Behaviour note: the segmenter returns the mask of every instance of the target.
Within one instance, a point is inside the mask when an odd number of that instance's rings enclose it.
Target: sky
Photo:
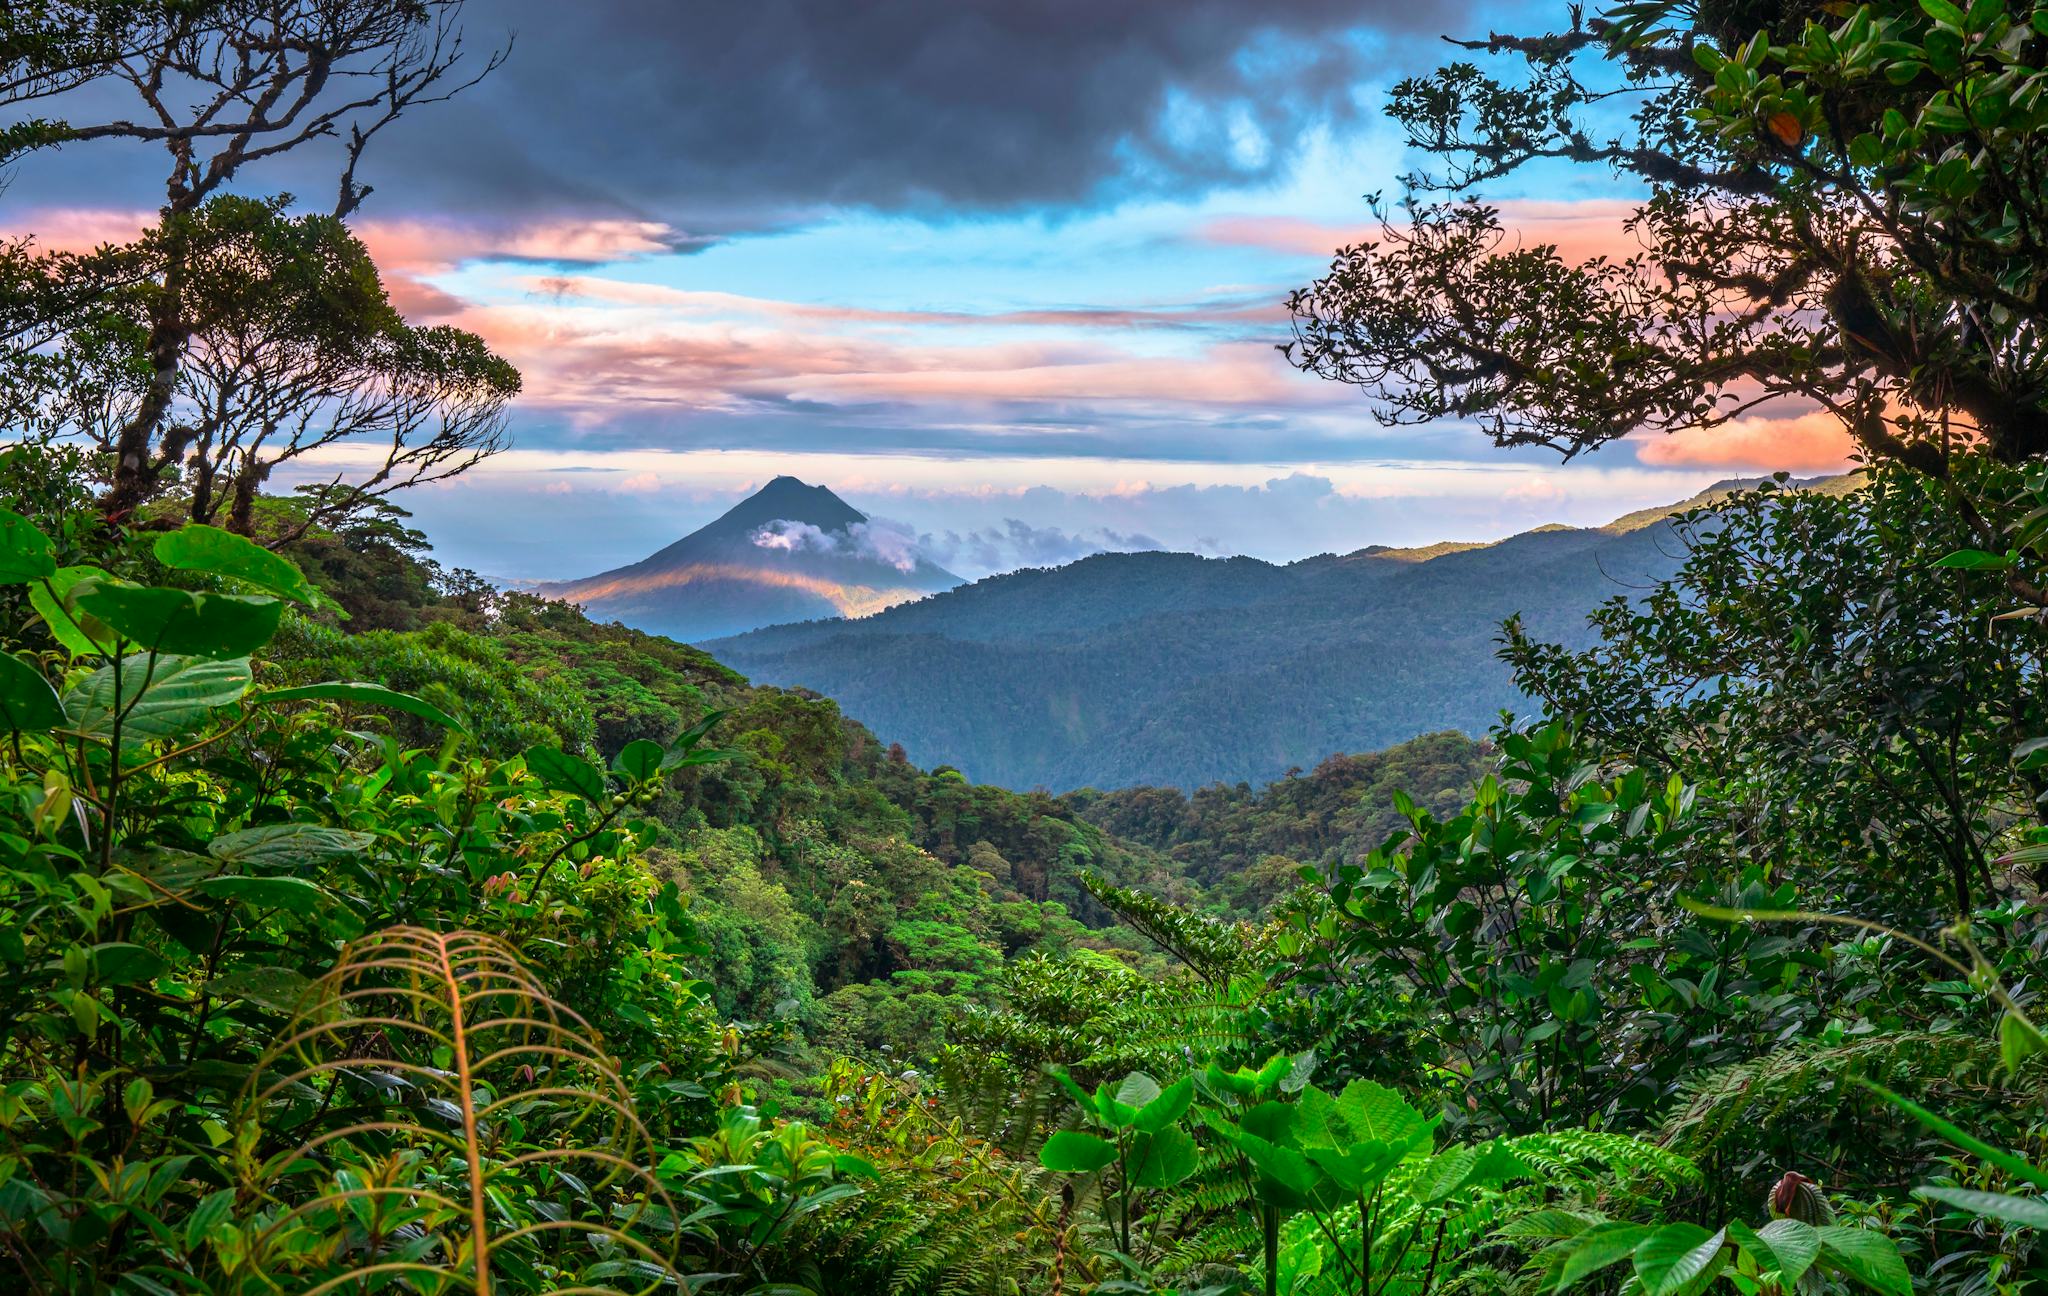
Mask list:
[[[1544,523],[1595,524],[1736,474],[1839,469],[1846,447],[1833,430],[1795,418],[1760,418],[1712,436],[1625,442],[1564,466],[1548,451],[1500,451],[1470,426],[1381,427],[1358,391],[1294,372],[1281,356],[1287,295],[1374,227],[1366,199],[1415,165],[1382,113],[1388,86],[1443,59],[1438,34],[1554,23],[1559,5],[1356,0],[754,0],[742,5],[664,0],[469,0],[463,23],[472,61],[505,48],[503,67],[451,102],[420,108],[377,140],[362,171],[375,190],[354,222],[409,319],[472,328],[521,368],[526,386],[510,417],[516,449],[459,479],[403,496],[444,562],[506,580],[571,578],[632,561],[694,529],[778,473],[829,486],[963,576],[1067,561],[1101,549],[1165,548],[1286,560],[1369,545],[1494,538]],[[27,158],[0,191],[0,233],[31,233],[53,247],[126,236],[156,203],[157,156],[99,144]],[[1632,196],[1603,173],[1546,172],[1493,191],[1520,237],[1586,253],[1616,245]],[[332,193],[333,158],[315,146],[245,172],[249,192]]]

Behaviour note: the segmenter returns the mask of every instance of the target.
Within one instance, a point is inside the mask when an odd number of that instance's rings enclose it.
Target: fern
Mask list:
[[[1081,881],[1087,891],[1128,926],[1153,941],[1213,987],[1221,987],[1235,977],[1257,973],[1265,944],[1260,929],[1248,923],[1225,924],[1138,890],[1116,886],[1090,870],[1082,874]]]
[[[894,1296],[923,1296],[927,1293],[978,1296],[1045,1289],[1049,1257],[1063,1254],[1067,1281],[1094,1276],[1091,1264],[1075,1257],[1073,1213],[1089,1204],[1062,1198],[1054,1177],[1003,1144],[1006,1137],[1020,1146],[1035,1146],[1037,1119],[996,1113],[989,1095],[976,1090],[926,1092],[889,1076],[863,1073],[842,1062],[827,1075],[825,1096],[839,1114],[832,1133],[878,1166],[879,1181],[870,1191],[827,1208],[807,1227],[806,1245],[833,1282],[826,1290],[887,1292]],[[1042,1110],[1042,1098],[1027,1090],[1023,1111]],[[985,1133],[974,1128],[975,1119],[988,1119]]]
[[[300,1005],[289,1026],[262,1056],[242,1092],[237,1147],[247,1248],[245,1270],[309,1293],[388,1286],[395,1278],[431,1289],[461,1288],[488,1296],[496,1274],[516,1278],[522,1290],[644,1293],[684,1281],[676,1262],[679,1213],[647,1165],[653,1148],[625,1086],[579,1017],[550,996],[506,944],[483,934],[398,927],[358,939]]]
[[[1830,1114],[1840,1106],[1844,1089],[1852,1077],[1870,1078],[1891,1087],[1957,1086],[1972,1078],[1991,1083],[1999,1070],[1999,1050],[1996,1041],[1961,1032],[1874,1034],[1835,1046],[1816,1041],[1798,1043],[1760,1058],[1717,1070],[1688,1083],[1661,1129],[1661,1142],[1680,1153],[1699,1157],[1740,1135],[1749,1136],[1777,1125],[1806,1104],[1821,1104]]]

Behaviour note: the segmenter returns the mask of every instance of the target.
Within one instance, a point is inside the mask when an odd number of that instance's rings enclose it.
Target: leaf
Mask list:
[[[670,751],[663,761],[661,767],[663,771],[725,762],[737,759],[744,754],[740,751],[731,749],[700,749],[684,752]]]
[[[67,566],[57,570],[53,576],[29,586],[29,600],[33,609],[48,627],[54,638],[76,657],[111,653],[116,646],[115,637],[99,623],[69,609],[66,602],[73,590],[93,582],[113,579],[108,572],[93,566]]]
[[[1119,1085],[1114,1095],[1115,1101],[1134,1109],[1140,1109],[1161,1095],[1162,1089],[1158,1082],[1146,1073],[1134,1071],[1128,1074]]]
[[[1424,1165],[1411,1186],[1411,1190],[1419,1201],[1428,1204],[1444,1201],[1467,1184],[1479,1160],[1477,1149],[1461,1146],[1449,1148],[1442,1154],[1432,1158]]]
[[[696,722],[679,734],[669,747],[671,753],[680,753],[694,749],[726,715],[730,714],[730,709],[716,709],[708,712]]]
[[[2014,1226],[2048,1230],[2048,1199],[1943,1187],[1920,1187],[1913,1190],[1914,1196],[1943,1202],[1977,1215],[1995,1219]]]
[[[1336,1100],[1337,1111],[1351,1127],[1354,1137],[1367,1137],[1394,1143],[1409,1140],[1434,1126],[1396,1091],[1371,1081],[1361,1079],[1350,1082]]]
[[[589,762],[551,747],[535,746],[525,754],[527,769],[549,789],[574,793],[595,806],[606,800],[606,786],[603,774]]]
[[[2032,1024],[2022,1017],[2009,1010],[2002,1015],[1999,1027],[1999,1036],[2002,1065],[2008,1073],[2015,1073],[2029,1057],[2048,1051],[2048,1042]]]
[[[1060,1173],[1090,1173],[1098,1171],[1115,1159],[1116,1150],[1113,1144],[1096,1136],[1076,1131],[1059,1131],[1050,1137],[1039,1153],[1040,1163],[1047,1169]]]
[[[2048,1191],[2048,1171],[2037,1168],[2021,1157],[1998,1149],[1908,1099],[1861,1077],[1855,1077],[1855,1082],[1911,1116],[1944,1138],[2013,1176]]]
[[[226,971],[205,983],[204,991],[219,998],[241,999],[277,1012],[288,1013],[295,1011],[315,983],[294,969],[275,966],[247,966]]]
[[[468,732],[461,723],[422,699],[375,683],[330,681],[311,685],[268,691],[253,700],[258,704],[304,700],[333,700],[379,706],[409,714],[435,725],[458,732]]]
[[[231,1217],[236,1194],[235,1188],[219,1190],[203,1199],[192,1210],[185,1220],[185,1242],[187,1251],[197,1253],[203,1240],[216,1225],[227,1222]]]
[[[1825,1254],[1843,1271],[1864,1285],[1887,1296],[1912,1296],[1911,1278],[1894,1242],[1876,1230],[1830,1224],[1815,1229]]]
[[[105,942],[92,947],[92,964],[95,977],[101,984],[110,985],[136,984],[152,980],[168,967],[166,960],[154,951],[140,945],[126,942]]]
[[[297,877],[261,877],[232,875],[211,877],[198,882],[194,889],[203,894],[260,909],[277,908],[302,916],[312,916],[327,907],[331,898],[325,890],[312,882]]]
[[[121,694],[117,701],[126,711],[122,726],[123,744],[168,739],[195,727],[214,711],[241,698],[252,683],[248,659],[221,661],[182,656],[157,657],[153,669],[146,654],[134,654],[121,661]],[[63,703],[69,727],[96,737],[111,739],[117,702],[113,664],[98,670],[63,695]]]
[[[0,507],[0,584],[22,584],[49,578],[56,571],[51,541],[25,517]]]
[[[1560,1270],[1555,1289],[1561,1291],[1592,1273],[1633,1256],[1638,1245],[1655,1231],[1656,1226],[1611,1222],[1596,1225],[1582,1233],[1572,1245]]]
[[[239,535],[204,524],[193,523],[158,537],[152,549],[159,562],[170,568],[226,576],[256,586],[271,594],[311,607],[318,603],[319,595],[295,563]]]
[[[1329,1147],[1308,1147],[1305,1154],[1343,1190],[1354,1195],[1374,1190],[1403,1159],[1403,1147],[1369,1139],[1341,1150]]]
[[[640,782],[662,773],[662,764],[666,753],[659,743],[644,739],[637,739],[625,745],[611,763],[614,771],[630,781]]]
[[[1933,563],[1933,567],[1966,570],[2001,570],[2011,565],[2010,559],[2005,556],[1974,549],[1963,549],[1947,555]]]
[[[1725,1230],[1710,1234],[1699,1224],[1675,1223],[1661,1226],[1639,1243],[1634,1252],[1634,1269],[1646,1296],[1674,1296],[1678,1293],[1695,1290],[1725,1265],[1722,1249],[1725,1244]]]
[[[1323,1172],[1298,1151],[1276,1145],[1257,1134],[1239,1134],[1236,1145],[1248,1158],[1260,1175],[1259,1194],[1263,1201],[1286,1208],[1299,1208],[1325,1179]]]
[[[1147,1133],[1156,1134],[1171,1126],[1185,1114],[1192,1102],[1194,1085],[1192,1077],[1186,1077],[1160,1091],[1158,1095],[1141,1107],[1134,1122],[1135,1128]]]
[[[10,653],[0,653],[0,721],[10,731],[20,733],[46,732],[61,725],[66,717],[55,690],[40,670]]]
[[[75,595],[72,606],[106,624],[128,641],[154,652],[223,659],[245,656],[269,642],[278,629],[284,605],[274,598],[195,593],[178,589],[99,583]]]
[[[1094,1098],[1073,1080],[1070,1073],[1063,1067],[1049,1064],[1045,1069],[1086,1113],[1094,1110]]]
[[[1756,1236],[1767,1245],[1786,1286],[1790,1289],[1808,1271],[1819,1257],[1821,1242],[1812,1226],[1804,1221],[1786,1218],[1772,1221],[1756,1232]]]
[[[1131,1159],[1131,1184],[1141,1188],[1165,1188],[1178,1184],[1194,1173],[1198,1165],[1198,1148],[1192,1136],[1180,1128],[1170,1125],[1155,1133],[1141,1133],[1136,1138]]]
[[[216,859],[262,871],[285,871],[361,853],[375,841],[373,834],[343,830],[316,824],[284,823],[241,830],[216,837],[208,845],[208,853]]]

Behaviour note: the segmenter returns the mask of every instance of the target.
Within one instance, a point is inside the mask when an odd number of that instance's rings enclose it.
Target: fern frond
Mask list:
[[[1952,1086],[1972,1079],[1991,1082],[2000,1067],[1997,1041],[1966,1032],[1874,1034],[1833,1046],[1817,1041],[1797,1043],[1763,1057],[1716,1070],[1687,1084],[1661,1128],[1661,1142],[1679,1152],[1698,1157],[1737,1134],[1774,1126],[1801,1104],[1818,1103],[1837,1108],[1852,1076],[1868,1078],[1892,1088],[1918,1088],[1925,1084]]]
[[[460,1288],[489,1296],[495,1274],[517,1275],[520,1286],[538,1291],[647,1292],[684,1280],[676,1261],[680,1214],[648,1164],[654,1149],[623,1082],[580,1017],[554,999],[503,942],[483,934],[396,927],[356,940],[316,986],[253,1070],[239,1099],[238,1161],[245,1198],[261,1204],[246,1228],[253,1269],[308,1293],[403,1280],[434,1289]]]

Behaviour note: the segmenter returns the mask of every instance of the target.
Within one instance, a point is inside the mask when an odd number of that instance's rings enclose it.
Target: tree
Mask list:
[[[2047,7],[1983,0],[1963,10],[1943,0],[1887,0],[1854,8],[1789,0],[1629,0],[1553,34],[1458,42],[1495,60],[1519,60],[1525,75],[1501,79],[1466,61],[1396,86],[1390,112],[1440,169],[1407,176],[1403,220],[1383,214],[1380,239],[1340,250],[1328,276],[1294,294],[1291,360],[1308,371],[1364,387],[1387,422],[1471,419],[1501,445],[1546,445],[1570,456],[1635,432],[1713,428],[1763,404],[1790,401],[1833,413],[1864,454],[1945,479],[1956,450],[1975,445],[2008,462],[2048,453],[2048,254]],[[1638,251],[1571,264],[1551,245],[1513,246],[1500,210],[1475,196],[1487,185],[1535,164],[1609,168],[1650,191],[1626,224]]]
[[[459,0],[177,0],[42,2],[9,10],[0,31],[0,103],[102,111],[91,119],[33,118],[0,133],[0,162],[40,149],[113,138],[161,145],[168,155],[162,223],[156,233],[157,283],[138,345],[145,364],[137,396],[109,437],[111,483],[102,503],[111,516],[124,517],[159,490],[167,473],[177,469],[187,442],[170,430],[186,355],[197,326],[188,293],[195,258],[204,254],[203,225],[191,220],[246,167],[315,141],[337,140],[340,156],[334,219],[349,217],[372,190],[356,174],[369,141],[408,109],[456,95],[498,66],[503,52],[493,53],[473,75],[457,75],[464,62]],[[131,117],[104,107],[124,88],[140,112]],[[428,370],[451,359],[413,358]]]
[[[159,397],[146,358],[147,338],[175,270],[186,342],[153,454],[156,465],[185,467],[189,518],[250,534],[257,491],[278,467],[346,442],[373,442],[380,448],[343,465],[321,491],[307,496],[300,526],[271,539],[286,543],[312,526],[333,524],[398,489],[456,475],[503,447],[503,406],[520,389],[519,373],[472,334],[449,327],[411,328],[390,304],[368,253],[333,216],[287,216],[279,203],[223,196],[187,215],[171,216],[136,243],[83,255],[53,254],[27,277],[46,285],[44,315],[56,342],[36,348],[42,379],[13,386],[14,421],[52,436],[80,437],[112,457],[143,407]],[[74,291],[82,283],[101,286],[90,297]]]
[[[2013,761],[2014,749],[2048,728],[2041,690],[2042,640],[2024,628],[1990,621],[2007,600],[1996,575],[1940,566],[1942,555],[1968,543],[1968,529],[1942,499],[1942,485],[1893,465],[1844,490],[1748,491],[1676,523],[1690,553],[1680,573],[1642,599],[1616,598],[1592,616],[1603,642],[1583,653],[1537,642],[1511,622],[1503,651],[1521,687],[1554,715],[1571,717],[1602,757],[1673,769],[1717,789],[1711,808],[1728,861],[1748,862],[1915,930],[1933,928],[1993,898],[1995,843],[2040,818],[2041,777]],[[1971,495],[2004,496],[2019,474],[1977,460],[1957,464]]]

